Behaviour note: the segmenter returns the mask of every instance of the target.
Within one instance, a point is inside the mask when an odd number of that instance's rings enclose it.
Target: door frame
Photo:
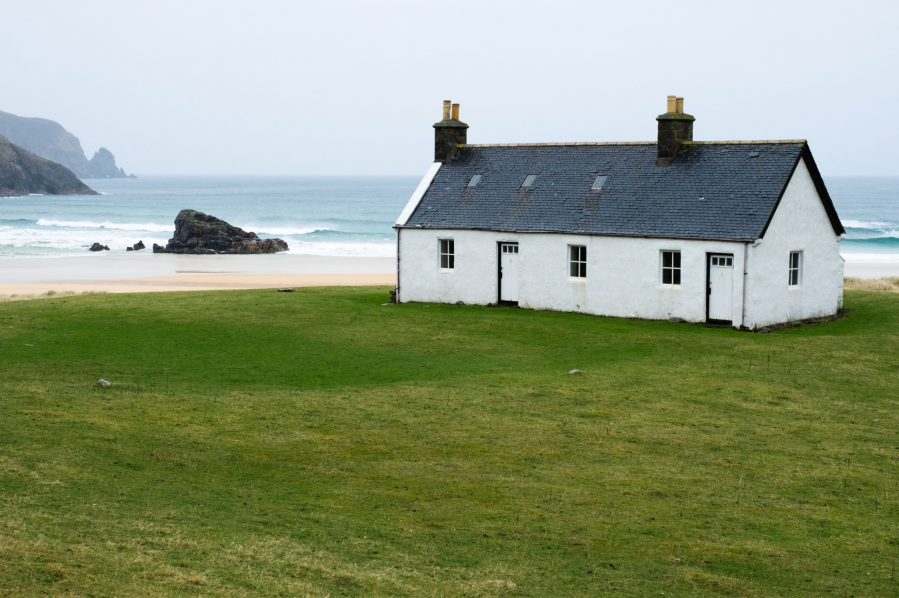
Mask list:
[[[497,305],[518,306],[518,301],[506,301],[502,300],[502,245],[519,245],[519,241],[497,241],[496,247],[497,255]]]
[[[706,323],[717,325],[733,325],[733,320],[728,320],[712,319],[709,317],[710,309],[711,283],[711,256],[719,256],[732,257],[734,265],[732,267],[737,267],[734,253],[718,252],[706,252],[705,283],[706,288],[705,303]]]

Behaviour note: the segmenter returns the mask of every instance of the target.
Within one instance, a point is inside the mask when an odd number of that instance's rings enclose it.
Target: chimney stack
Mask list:
[[[435,162],[448,162],[453,158],[457,145],[467,143],[467,133],[468,125],[459,120],[459,104],[453,104],[448,100],[443,102],[443,120],[433,125],[435,132]]]
[[[676,159],[678,150],[683,141],[693,141],[693,127],[694,117],[683,112],[683,97],[667,96],[667,113],[657,116],[658,125],[657,166],[669,166]]]

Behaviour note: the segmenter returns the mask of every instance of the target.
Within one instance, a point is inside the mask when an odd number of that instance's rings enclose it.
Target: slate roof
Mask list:
[[[844,232],[805,140],[752,142],[684,142],[677,158],[670,166],[656,166],[657,151],[655,143],[582,144],[472,145],[459,146],[455,158],[441,167],[405,226],[410,227],[676,238],[717,239],[748,241],[762,237],[800,158],[805,159],[837,235]],[[598,174],[608,176],[601,191],[590,190]],[[533,186],[527,190],[520,187],[527,174],[538,175]],[[482,175],[476,187],[467,187],[474,173]]]

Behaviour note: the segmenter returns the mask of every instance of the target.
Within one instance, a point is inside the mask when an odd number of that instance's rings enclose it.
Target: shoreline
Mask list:
[[[104,254],[54,258],[34,257],[0,260],[0,295],[39,295],[49,291],[82,293],[87,292],[130,293],[177,291],[258,289],[321,286],[359,286],[394,285],[396,280],[396,263],[394,257],[333,257],[278,254],[256,255],[199,255],[153,254],[149,253]],[[868,279],[899,276],[899,263],[847,261],[844,270],[845,277]]]

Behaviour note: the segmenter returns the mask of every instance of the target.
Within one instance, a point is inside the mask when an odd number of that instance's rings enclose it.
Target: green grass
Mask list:
[[[385,307],[386,289],[251,291],[68,297],[0,304],[0,596],[661,596],[899,596],[899,445],[897,411],[899,368],[899,295],[847,291],[850,318],[768,334],[515,309],[413,304]],[[95,385],[100,377],[114,382],[108,390]]]

